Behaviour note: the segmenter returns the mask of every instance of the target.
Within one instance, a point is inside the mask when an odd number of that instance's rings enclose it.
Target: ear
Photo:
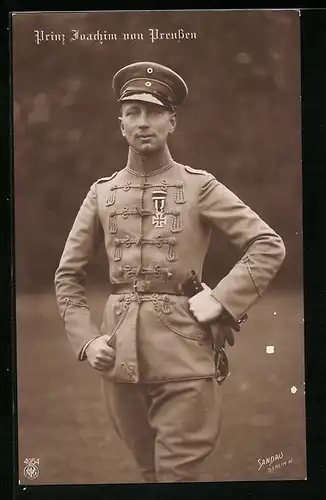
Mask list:
[[[170,117],[169,129],[169,133],[173,133],[176,127],[176,121],[177,123],[176,117],[176,113],[172,113]]]
[[[120,125],[120,129],[122,136],[126,137],[125,136],[125,132],[124,123],[122,118],[120,115],[119,119]]]

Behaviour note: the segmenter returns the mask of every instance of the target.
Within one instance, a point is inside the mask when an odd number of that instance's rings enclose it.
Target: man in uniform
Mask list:
[[[113,88],[120,106],[120,130],[129,145],[127,164],[123,169],[93,183],[79,211],[67,240],[55,277],[56,293],[60,312],[73,349],[79,361],[86,359],[101,375],[104,395],[114,428],[132,452],[144,480],[150,482],[198,481],[198,467],[214,448],[220,431],[221,387],[217,382],[212,341],[222,346],[226,322],[237,331],[248,310],[261,296],[281,265],[285,255],[282,239],[255,213],[211,174],[176,162],[172,158],[167,143],[168,137],[176,128],[176,107],[184,101],[188,92],[186,82],[171,69],[153,62],[139,62],[122,68],[113,77]],[[225,277],[212,290],[204,284],[201,291],[190,297],[183,286],[192,270],[201,279],[204,259],[208,249],[211,231],[214,227],[220,229],[244,254]],[[108,257],[111,288],[100,332],[91,319],[85,292],[87,265],[102,242]]]

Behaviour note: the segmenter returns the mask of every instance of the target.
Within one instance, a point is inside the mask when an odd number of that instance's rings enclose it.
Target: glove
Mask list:
[[[217,351],[221,348],[224,348],[226,342],[231,346],[233,346],[235,342],[235,339],[232,328],[228,325],[218,320],[213,322],[209,323],[209,325],[211,332],[214,345],[214,350]]]

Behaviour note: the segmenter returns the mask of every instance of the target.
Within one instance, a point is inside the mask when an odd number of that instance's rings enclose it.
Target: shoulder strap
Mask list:
[[[191,174],[203,175],[207,175],[208,173],[207,171],[198,169],[195,169],[187,165],[185,167],[186,171],[190,173]]]
[[[117,174],[118,173],[117,171],[112,174],[112,175],[108,177],[104,177],[97,180],[96,183],[101,183],[109,181],[114,178]]]

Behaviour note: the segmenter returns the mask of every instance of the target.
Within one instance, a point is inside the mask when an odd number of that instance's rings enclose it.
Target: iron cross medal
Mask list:
[[[154,190],[152,194],[152,196],[154,203],[155,213],[152,218],[152,224],[157,228],[162,228],[166,222],[166,214],[165,216],[164,211],[165,199],[167,194],[166,191],[162,190]]]

